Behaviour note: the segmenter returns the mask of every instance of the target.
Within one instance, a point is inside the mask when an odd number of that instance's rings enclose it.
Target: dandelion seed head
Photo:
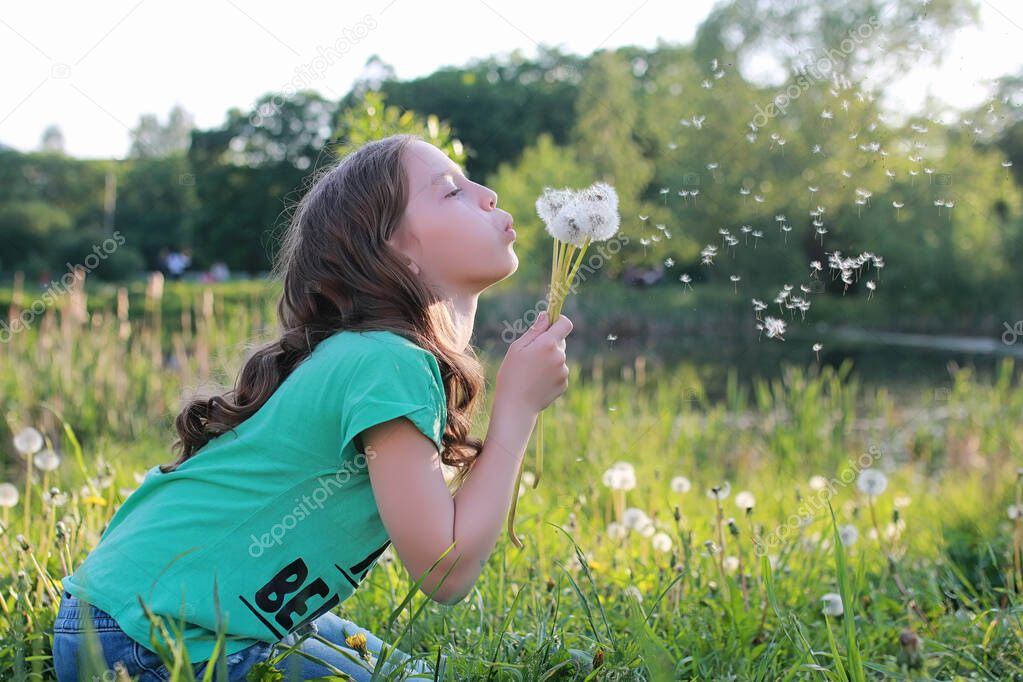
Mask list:
[[[654,549],[659,552],[667,552],[671,550],[673,542],[670,536],[663,532],[658,532],[652,536],[651,543]]]
[[[727,480],[711,488],[707,492],[707,496],[713,499],[722,500],[727,498],[730,493],[730,484]]]
[[[857,486],[859,490],[871,497],[875,497],[883,493],[887,486],[887,477],[880,470],[869,468],[862,471],[859,475],[857,481]]]
[[[5,482],[0,484],[0,507],[7,508],[13,507],[18,504],[19,496],[19,492],[17,487],[13,483]]]
[[[740,509],[747,509],[755,507],[755,496],[749,491],[744,490],[736,494],[735,503]]]
[[[26,456],[34,454],[42,448],[44,444],[43,438],[40,432],[32,427],[25,427],[18,432],[14,437],[14,446],[19,453]]]
[[[679,475],[681,476],[676,476],[671,479],[670,484],[671,490],[676,493],[687,493],[691,488],[691,482],[687,477]]]
[[[35,454],[33,461],[36,467],[42,471],[52,471],[58,468],[60,461],[60,457],[51,449],[48,448]]]
[[[844,609],[842,599],[840,595],[834,592],[824,593],[821,598],[822,606],[822,611],[825,615],[832,616],[840,616],[844,613]]]

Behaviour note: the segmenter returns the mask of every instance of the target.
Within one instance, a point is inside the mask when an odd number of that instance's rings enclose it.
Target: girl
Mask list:
[[[180,626],[197,675],[211,662],[217,629],[227,633],[223,659],[231,680],[240,680],[255,663],[268,660],[273,643],[299,648],[275,664],[302,679],[342,672],[367,681],[384,644],[377,636],[332,612],[353,593],[389,545],[427,595],[443,604],[457,604],[474,585],[502,530],[518,469],[538,414],[567,389],[566,340],[573,324],[563,315],[551,326],[543,315],[508,349],[496,376],[492,414],[484,441],[468,435],[484,389],[484,374],[470,343],[479,293],[517,270],[511,214],[497,207],[497,194],[472,180],[438,148],[413,135],[396,135],[366,144],[320,175],[296,207],[273,271],[284,283],[277,309],[282,335],[248,357],[231,392],[192,400],[176,419],[178,460],[152,468],[112,518],[95,549],[63,583],[64,592],[54,630],[53,656],[60,682],[78,680],[79,661],[85,659],[83,619],[90,617],[108,666],[119,662],[142,681],[170,678],[154,644],[169,644],[147,618],[146,610]],[[431,678],[441,671],[392,649],[384,669]],[[454,493],[447,484],[439,462],[455,467]]]

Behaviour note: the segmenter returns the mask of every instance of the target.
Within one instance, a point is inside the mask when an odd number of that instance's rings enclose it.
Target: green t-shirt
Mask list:
[[[213,599],[215,579],[230,654],[260,641],[274,642],[348,598],[390,543],[372,492],[366,457],[355,441],[356,435],[370,426],[405,415],[441,449],[447,414],[444,387],[435,356],[403,337],[387,330],[341,331],[325,339],[295,369],[256,413],[229,432],[216,436],[173,472],[161,473],[156,465],[116,512],[94,550],[63,584],[66,591],[110,613],[131,638],[150,646],[150,626],[138,601],[138,594],[155,614],[185,623],[185,642],[192,662],[207,660],[212,654],[218,621]]]

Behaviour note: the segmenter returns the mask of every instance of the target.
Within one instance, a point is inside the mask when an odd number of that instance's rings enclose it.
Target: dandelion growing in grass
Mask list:
[[[671,479],[670,486],[672,491],[676,493],[687,493],[691,488],[691,483],[689,479],[684,476],[676,476]]]
[[[876,469],[864,469],[857,478],[857,486],[861,492],[867,496],[873,530],[871,535],[877,537],[879,543],[882,543],[882,535],[878,524],[874,500],[879,495],[886,489],[888,481],[884,473]]]
[[[671,537],[667,534],[663,532],[656,532],[651,539],[651,543],[655,551],[662,552],[667,552],[671,551],[673,543]]]
[[[829,592],[821,596],[822,608],[822,613],[828,616],[841,616],[844,612],[844,608],[841,596],[837,593]]]
[[[16,449],[19,453],[26,457],[32,455],[41,450],[44,444],[43,438],[39,431],[32,427],[25,427],[18,432],[14,437],[13,442]]]
[[[587,248],[591,242],[606,241],[617,233],[620,223],[617,191],[605,182],[596,182],[581,190],[545,188],[535,203],[536,211],[553,240],[552,270],[547,304],[550,325],[556,322],[576,274],[583,261]],[[543,473],[543,411],[537,418],[537,449],[534,488],[538,485]],[[508,536],[520,550],[523,546],[514,533],[514,524],[517,496],[513,500],[508,517]],[[520,465],[516,489],[522,476],[524,463]],[[663,188],[662,193],[667,194],[667,188]]]
[[[9,509],[17,505],[19,498],[19,493],[16,486],[8,482],[0,483],[0,508],[2,508],[2,517],[4,529],[6,531],[8,524]]]
[[[54,471],[58,468],[60,461],[60,457],[51,449],[46,449],[37,453],[34,457],[34,463],[37,468],[44,472]]]
[[[818,475],[814,475],[809,479],[808,486],[812,491],[816,491],[823,490],[828,484],[828,480],[824,476]]]
[[[725,481],[707,490],[707,496],[712,499],[719,500],[726,499],[730,494],[730,482]]]
[[[875,497],[883,493],[887,486],[888,481],[884,473],[876,469],[864,469],[859,475],[857,481],[857,486],[860,491],[871,497]]]
[[[752,509],[755,505],[755,496],[749,491],[740,491],[735,498],[735,503],[740,509],[745,510]]]

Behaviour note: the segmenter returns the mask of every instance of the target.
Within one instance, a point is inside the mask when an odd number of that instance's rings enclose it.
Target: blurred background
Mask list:
[[[89,309],[115,311],[118,286],[133,300],[143,295],[149,273],[160,270],[169,282],[209,285],[226,303],[274,299],[265,280],[288,209],[301,195],[303,177],[352,146],[397,131],[415,131],[440,147],[496,192],[517,221],[519,272],[485,294],[476,341],[485,348],[542,295],[551,251],[532,204],[544,185],[581,187],[600,177],[618,187],[627,242],[592,272],[565,312],[578,311],[587,349],[632,357],[638,349],[667,358],[674,350],[767,373],[782,359],[835,364],[852,355],[868,373],[942,377],[948,359],[988,366],[994,356],[1023,353],[1021,180],[1023,173],[1023,61],[1015,47],[1023,33],[1018,7],[990,2],[725,2],[677,6],[650,0],[597,15],[577,5],[467,3],[439,19],[428,9],[397,1],[306,6],[301,10],[228,0],[215,6],[117,2],[98,9],[64,5],[57,23],[46,6],[11,8],[1,22],[3,60],[9,64],[0,98],[0,301],[18,333],[17,313],[49,290],[45,308],[62,305],[75,264],[85,267]],[[784,339],[764,344],[751,303],[756,297],[790,322]],[[868,255],[849,284],[827,262],[834,250],[844,258]],[[785,284],[813,304],[808,310],[771,303]],[[708,243],[720,251],[710,265],[700,260]]]

